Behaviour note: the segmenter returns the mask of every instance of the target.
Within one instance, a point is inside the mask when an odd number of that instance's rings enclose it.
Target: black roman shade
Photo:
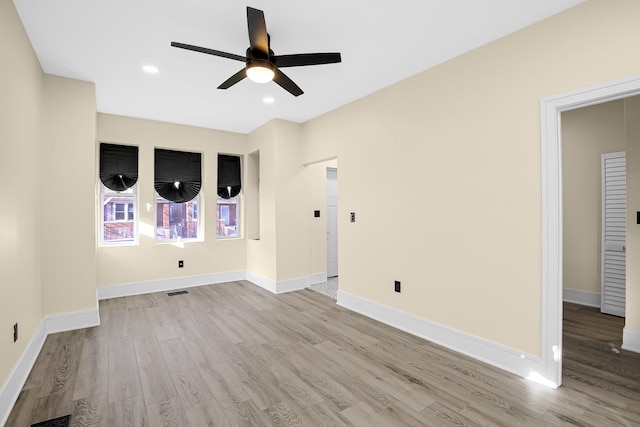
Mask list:
[[[178,203],[188,202],[197,196],[201,187],[201,154],[197,153],[167,150],[155,148],[155,171],[154,186],[159,195],[167,200]]]
[[[132,187],[137,182],[138,176],[138,147],[103,143],[100,143],[100,180],[109,189],[120,192]]]
[[[239,156],[235,156],[219,154],[218,157],[218,177],[217,192],[218,196],[225,199],[229,199],[238,195],[241,190],[241,181],[240,158]]]

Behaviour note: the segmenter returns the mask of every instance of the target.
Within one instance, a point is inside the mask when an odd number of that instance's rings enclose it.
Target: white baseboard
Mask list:
[[[313,285],[327,282],[328,278],[326,270],[325,272],[312,273],[310,277],[310,285]]]
[[[98,299],[101,300],[149,293],[167,291],[178,289],[243,280],[247,279],[245,270],[234,271],[182,277],[130,283],[108,286],[98,287]]]
[[[13,370],[9,376],[5,385],[0,392],[0,425],[4,426],[16,401],[41,350],[46,338],[46,328],[44,319],[38,327]]]
[[[45,316],[44,321],[47,336],[49,334],[85,328],[99,326],[100,324],[100,318],[98,308],[90,310]]]
[[[339,290],[337,297],[337,304],[349,309],[386,324],[468,356],[525,378],[537,379],[543,370],[541,358],[533,355],[523,353],[514,349],[435,323],[398,310]]]
[[[579,290],[567,288],[563,288],[563,301],[591,307],[601,307],[601,294],[599,293]]]
[[[290,279],[282,281],[277,281],[260,275],[254,272],[247,270],[246,275],[246,280],[275,294],[279,294],[303,289],[311,285],[311,276],[305,276],[300,278]]]
[[[246,280],[275,294],[277,289],[276,285],[276,281],[272,279],[264,277],[254,272],[247,270],[246,273]]]
[[[276,289],[275,293],[277,294],[295,291],[304,289],[307,287],[311,286],[311,276],[305,276],[300,278],[290,279],[276,282]]]
[[[5,425],[11,411],[16,402],[21,391],[41,350],[47,336],[49,334],[96,326],[100,324],[99,313],[97,307],[96,309],[45,316],[32,337],[4,386],[0,391],[0,426]]]
[[[632,331],[627,328],[623,328],[623,343],[621,347],[622,349],[626,350],[640,353],[640,332]]]
[[[275,280],[262,276],[249,270],[239,270],[235,271],[216,273],[204,275],[181,277],[177,278],[138,282],[107,286],[98,287],[97,292],[99,300],[144,294],[149,293],[167,291],[192,287],[244,280],[246,280],[271,292],[277,294],[303,289],[311,285],[313,280],[319,280],[322,273],[303,277],[276,282]],[[324,277],[326,282],[326,273]]]

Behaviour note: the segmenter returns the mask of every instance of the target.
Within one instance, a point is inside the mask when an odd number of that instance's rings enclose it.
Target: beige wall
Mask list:
[[[276,180],[275,121],[271,121],[255,130],[248,136],[250,153],[260,149],[259,180],[260,184],[259,199],[259,221],[260,235],[259,240],[247,240],[247,270],[266,278],[276,281]]]
[[[625,329],[640,334],[640,263],[636,262],[640,255],[640,226],[636,221],[636,212],[640,210],[640,95],[626,100],[624,104],[627,174],[627,196],[626,259],[626,310]]]
[[[276,119],[275,123],[276,137],[275,149],[276,155],[276,185],[277,277],[278,281],[301,278],[309,275],[309,222],[312,218],[312,213],[309,208],[307,173],[302,161],[302,146],[301,125]]]
[[[640,43],[640,2],[629,0],[593,0],[404,81],[304,124],[305,163],[337,156],[340,160],[340,284],[341,290],[524,352],[539,355],[541,339],[541,195],[540,106],[541,98],[635,74],[640,68],[637,47]],[[403,293],[395,295],[392,281],[402,279]],[[357,212],[357,223],[348,223],[348,212]]]
[[[3,225],[0,231],[0,260],[4,298],[0,299],[0,328],[6,332],[0,335],[0,383],[4,384],[45,316],[93,309],[97,307],[96,292],[94,168],[95,130],[95,93],[93,83],[44,75],[11,1],[0,1],[0,54],[4,59],[0,68],[0,156],[0,178],[9,185],[6,190],[13,208],[3,209],[0,218]],[[19,340],[13,344],[11,330],[14,323],[19,323]]]
[[[601,293],[601,154],[625,150],[624,121],[624,101],[620,100],[562,113],[562,128],[563,222],[563,284],[565,288],[594,293]]]
[[[302,125],[275,119],[269,122],[256,130],[249,135],[249,153],[260,149],[260,240],[248,240],[247,245],[247,270],[277,282],[306,277],[310,274],[309,267],[309,223],[310,219],[307,172],[302,162]]]
[[[41,146],[40,122],[43,97],[43,73],[11,1],[1,0],[0,6],[0,94],[0,181],[5,183],[5,194],[9,196],[0,212],[0,291],[3,296],[0,301],[0,391],[7,380],[43,317],[41,278],[40,245],[39,237],[41,229],[38,217],[41,206],[39,184],[40,175],[39,154]],[[19,323],[20,337],[15,344],[12,338],[12,324]]]
[[[94,84],[45,74],[45,100],[43,104],[43,130],[40,155],[42,184],[40,220],[42,224],[41,239],[44,311],[46,315],[93,309],[97,309],[96,290],[96,254],[95,163],[89,160],[95,158],[96,124],[96,105]]]
[[[240,270],[246,269],[246,245],[244,239],[216,239],[217,153],[244,155],[247,151],[247,139],[246,135],[181,125],[103,114],[98,114],[98,141],[139,146],[139,178],[138,182],[140,238],[139,245],[132,246],[98,247],[98,286],[107,286]],[[179,244],[156,243],[154,235],[155,216],[154,163],[154,147],[169,149],[201,152],[203,168],[202,174],[201,207],[200,215],[204,218],[204,241]],[[184,268],[178,269],[178,260],[184,260]],[[94,173],[93,185],[100,183]]]

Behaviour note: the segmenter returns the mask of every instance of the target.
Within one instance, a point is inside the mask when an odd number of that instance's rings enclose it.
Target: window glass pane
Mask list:
[[[198,239],[198,222],[197,213],[199,196],[186,203],[177,203],[169,201],[156,194],[156,239],[160,241],[168,241],[180,239]]]
[[[217,237],[239,237],[239,224],[240,220],[239,215],[239,195],[230,199],[217,198]]]
[[[125,204],[121,203],[115,203],[115,220],[124,220],[125,218],[125,214],[124,216],[125,210]]]
[[[135,240],[135,225],[134,221],[135,201],[135,194],[132,188],[120,193],[110,190],[102,185],[103,225],[102,241],[110,243],[123,242],[130,242]]]

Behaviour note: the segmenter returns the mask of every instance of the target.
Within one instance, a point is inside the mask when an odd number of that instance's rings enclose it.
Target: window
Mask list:
[[[220,197],[217,198],[217,236],[222,238],[229,237],[239,237],[239,196],[236,196],[229,199],[225,199]]]
[[[200,195],[187,202],[181,203],[173,202],[165,199],[156,193],[156,239],[159,241],[170,241],[190,239],[198,239],[199,235],[198,208]]]
[[[107,245],[137,243],[137,193],[138,165],[138,147],[104,143],[100,143],[100,167],[99,171],[101,212],[100,219],[100,244]]]
[[[221,238],[236,237],[240,237],[240,213],[239,204],[241,188],[241,161],[239,156],[218,154],[217,210],[217,237]]]
[[[156,191],[156,241],[194,240],[201,238],[200,223],[198,219],[201,183],[201,154],[197,153],[168,150],[155,148],[155,160],[154,185]]]
[[[119,192],[110,189],[101,184],[101,198],[102,204],[101,227],[101,244],[134,243],[137,241],[137,224],[136,220],[137,184],[123,191]]]

